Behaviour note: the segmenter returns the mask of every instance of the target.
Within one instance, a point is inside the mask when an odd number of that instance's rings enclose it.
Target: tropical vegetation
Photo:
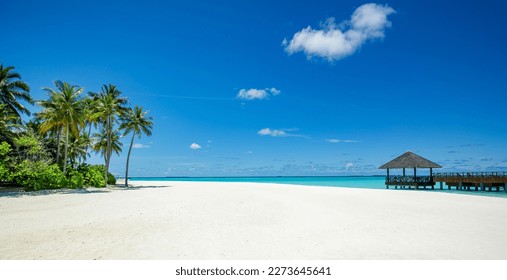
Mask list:
[[[13,66],[5,67],[0,64],[0,103],[5,105],[8,112],[15,115],[16,117],[20,118],[22,114],[30,114],[29,110],[19,101],[21,100],[33,105],[33,101],[34,102],[29,94],[30,89],[28,85],[21,80],[21,76],[17,73],[13,71],[14,67]]]
[[[12,66],[6,67],[0,64],[0,186],[19,186],[28,191],[45,189],[99,187],[116,184],[116,179],[109,171],[112,156],[122,154],[122,138],[132,133],[126,163],[125,186],[128,186],[128,170],[131,152],[134,142],[134,138],[152,134],[153,122],[147,111],[137,105],[130,109],[128,100],[114,84],[104,84],[98,93],[93,92],[85,93],[82,87],[62,81],[55,81],[53,87],[42,88],[48,94],[45,100],[33,100],[30,94],[30,88]],[[99,154],[104,158],[104,165],[90,165],[86,163],[92,152]],[[39,111],[35,113],[33,118],[28,119],[31,115],[27,104],[36,106]]]

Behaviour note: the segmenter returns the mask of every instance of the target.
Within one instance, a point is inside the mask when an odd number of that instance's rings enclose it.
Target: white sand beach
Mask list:
[[[131,188],[91,189],[84,191],[64,191],[48,194],[0,194],[0,259],[267,259],[507,259],[507,199],[457,194],[415,191],[359,189],[246,183],[190,182],[135,182]]]

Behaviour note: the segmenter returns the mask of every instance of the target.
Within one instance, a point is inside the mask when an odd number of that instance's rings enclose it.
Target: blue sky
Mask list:
[[[384,174],[377,167],[408,150],[415,152],[444,166],[446,170],[507,170],[507,82],[507,38],[505,34],[507,4],[503,1],[389,1],[383,2],[349,1],[148,1],[1,1],[0,15],[3,20],[0,60],[4,65],[13,65],[32,89],[31,93],[37,99],[45,98],[42,87],[52,86],[52,81],[61,80],[82,86],[87,91],[99,91],[102,84],[113,83],[128,97],[132,105],[142,105],[154,118],[155,125],[152,137],[140,138],[132,154],[130,174],[134,176],[239,176],[262,175],[357,175]],[[123,174],[129,137],[125,137],[124,154],[112,160],[112,172]],[[100,163],[101,159],[94,155],[90,161]]]

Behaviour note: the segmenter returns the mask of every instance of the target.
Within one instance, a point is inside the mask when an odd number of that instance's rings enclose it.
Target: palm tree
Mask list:
[[[91,138],[87,134],[83,132],[78,138],[72,137],[69,144],[69,160],[71,168],[76,168],[76,164],[80,164],[84,162],[89,155],[88,151],[91,144]]]
[[[60,158],[61,136],[64,128],[64,124],[62,116],[60,115],[62,112],[60,107],[56,102],[57,98],[57,94],[53,94],[49,91],[50,97],[48,100],[39,101],[36,103],[44,109],[41,112],[35,113],[35,119],[40,122],[39,131],[43,135],[50,132],[50,136],[56,134],[56,163],[60,166]]]
[[[37,125],[34,121],[27,123],[22,132],[18,134],[15,140],[15,148],[18,159],[19,162],[26,159],[32,162],[42,161],[46,161],[49,155],[46,146],[45,140],[40,134],[38,130]]]
[[[63,172],[65,173],[67,164],[67,160],[69,141],[69,134],[72,133],[75,138],[79,138],[80,128],[84,127],[84,102],[80,95],[84,91],[81,87],[73,85],[60,81],[55,81],[56,90],[51,88],[45,88],[43,89],[49,93],[52,105],[45,103],[44,105],[48,106],[47,117],[41,125],[41,131],[44,132],[56,127],[61,127],[65,133],[65,145],[63,167]]]
[[[21,127],[21,123],[19,117],[12,112],[5,104],[0,104],[0,142],[5,141],[12,145],[14,142],[15,133],[14,129],[19,129]]]
[[[85,125],[88,129],[87,134],[83,133],[81,136],[86,137],[87,141],[84,142],[88,144],[85,148],[86,155],[89,155],[89,148],[93,149],[93,144],[91,132],[92,131],[92,127],[97,128],[98,122],[99,121],[96,115],[94,114],[97,112],[96,105],[97,99],[98,99],[96,94],[90,92],[88,96],[84,98],[85,106]]]
[[[101,92],[99,94],[91,93],[90,95],[95,97],[95,108],[96,112],[92,116],[101,122],[106,139],[106,148],[104,156],[105,162],[105,181],[107,187],[107,179],[110,161],[113,150],[112,144],[113,140],[114,126],[118,122],[118,118],[123,116],[126,112],[127,98],[121,97],[121,92],[114,85],[111,84],[107,85],[103,85]]]
[[[107,133],[104,128],[98,133],[96,133],[92,136],[97,140],[93,146],[93,150],[101,154],[104,158],[106,160],[107,155],[113,153],[113,152],[119,156],[122,150],[121,146],[123,145],[120,140],[121,136],[119,131],[117,130],[112,131],[112,133]],[[107,186],[107,172],[106,174],[105,181],[105,185]],[[108,146],[108,136],[110,137],[111,141]],[[108,149],[110,152],[109,154]]]
[[[132,136],[129,149],[126,163],[125,186],[128,187],[128,174],[129,160],[135,136],[137,135],[139,139],[144,134],[151,137],[152,132],[151,130],[153,127],[152,117],[147,117],[148,111],[143,112],[143,108],[136,105],[134,109],[129,108],[129,109],[125,115],[121,120],[120,130],[124,130],[124,136],[132,132]]]
[[[88,128],[87,136],[91,138],[91,132],[92,126],[96,128],[98,119],[93,115],[97,112],[95,107],[97,98],[94,93],[89,93],[88,97],[84,99],[85,105],[85,119],[86,125]]]
[[[10,71],[14,69],[12,65],[4,68],[0,63],[0,104],[5,104],[9,110],[13,113],[19,118],[21,118],[21,113],[25,114],[30,115],[29,110],[21,104],[18,100],[22,100],[27,102],[30,104],[34,103],[29,93],[30,89],[28,85],[20,79],[22,78],[18,73]]]
[[[55,137],[54,136],[55,132],[51,131],[51,133],[41,133],[40,130],[41,125],[40,121],[36,118],[24,123],[24,132],[23,134],[31,136],[39,141],[41,147],[44,152],[45,160],[50,160],[55,158],[54,152],[56,145]]]

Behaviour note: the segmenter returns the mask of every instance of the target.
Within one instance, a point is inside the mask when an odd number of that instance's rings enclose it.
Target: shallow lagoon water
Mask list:
[[[308,186],[333,187],[366,188],[364,189],[385,189],[385,177],[381,176],[324,176],[320,177],[316,176],[301,177],[131,177],[130,180],[135,181],[186,181],[193,182],[242,182],[265,183],[290,184]],[[448,190],[444,183],[444,190],[439,190],[438,182],[434,190],[428,190],[426,191],[439,192],[454,193],[472,195],[478,195],[500,197],[507,198],[507,193],[502,191],[499,192],[465,191]],[[399,190],[402,191],[412,191],[408,189]]]

